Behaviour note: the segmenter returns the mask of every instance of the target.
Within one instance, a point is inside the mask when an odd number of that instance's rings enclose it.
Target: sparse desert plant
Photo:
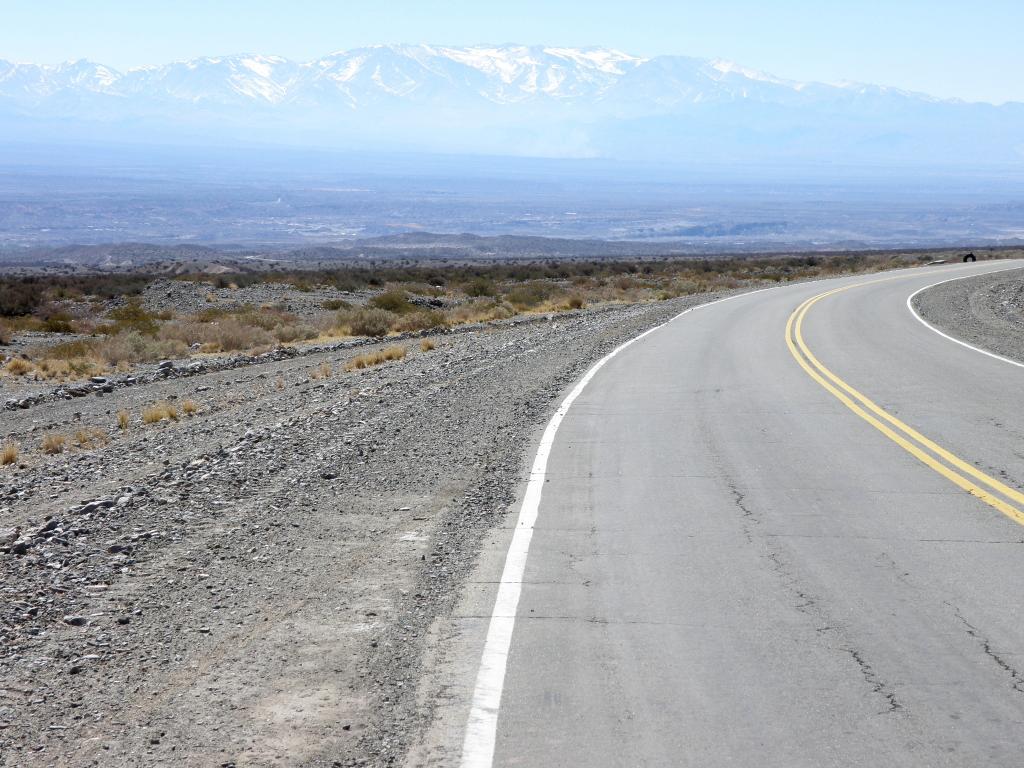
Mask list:
[[[199,409],[198,404],[194,401],[190,399],[187,399],[182,402],[181,410],[186,416],[191,416],[197,413]]]
[[[13,442],[5,442],[0,450],[0,465],[9,465],[14,463],[17,461],[19,454],[19,445]]]
[[[328,299],[323,302],[322,305],[326,310],[335,311],[352,307],[349,303],[341,299]]]
[[[391,330],[396,317],[393,313],[383,309],[375,308],[362,308],[355,310],[343,310],[338,312],[336,319],[336,327],[342,329],[355,336],[383,337]]]
[[[301,340],[307,340],[317,337],[317,330],[309,325],[301,324],[278,324],[271,330],[274,336],[280,343],[288,343]]]
[[[117,414],[117,420],[118,426],[121,431],[125,431],[128,429],[130,422],[130,413],[126,410],[120,410]]]
[[[320,364],[318,370],[321,378],[327,379],[331,377],[333,373],[333,369],[329,362],[325,361]]]
[[[582,296],[575,294],[570,296],[566,303],[566,304],[569,309],[581,309],[585,307],[586,303]]]
[[[168,402],[164,401],[155,404],[145,409],[142,415],[142,419],[145,424],[157,423],[165,419],[172,421],[177,421],[179,417],[177,408]]]
[[[35,367],[32,363],[21,358],[14,358],[7,362],[5,369],[9,374],[16,376],[23,376],[33,371]]]
[[[278,376],[275,382],[275,388],[278,390],[283,390],[285,386],[284,377]]]
[[[406,355],[406,347],[399,345],[394,345],[383,349],[363,354],[356,357],[349,361],[345,366],[346,371],[358,370],[379,365],[387,361],[404,359]]]
[[[449,325],[448,319],[443,312],[435,310],[420,310],[397,318],[393,324],[392,329],[399,332],[407,332],[421,330],[427,330],[446,327]]]
[[[93,447],[95,445],[104,445],[110,441],[105,431],[97,428],[84,428],[78,430],[74,436],[74,441],[79,447],[84,449]]]
[[[395,290],[387,291],[372,298],[368,302],[370,306],[389,311],[398,314],[403,314],[411,312],[415,310],[415,305],[409,302],[405,290]]]
[[[67,438],[63,435],[55,433],[50,433],[44,436],[41,447],[44,453],[51,455],[60,454],[65,450],[67,442]]]
[[[425,338],[420,341],[420,350],[423,352],[427,352],[435,349],[436,345],[434,341],[430,339]]]
[[[465,286],[464,290],[467,295],[473,297],[493,297],[497,295],[498,291],[493,281],[486,278],[479,277],[473,280]]]

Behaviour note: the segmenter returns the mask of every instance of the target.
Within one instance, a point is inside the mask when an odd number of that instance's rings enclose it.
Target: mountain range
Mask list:
[[[958,165],[1020,164],[1024,159],[1024,104],[993,105],[942,99],[890,87],[852,83],[829,84],[786,80],[729,62],[678,56],[641,57],[606,48],[479,46],[381,45],[334,53],[306,63],[263,54],[210,57],[124,71],[84,60],[49,66],[0,61],[0,128],[10,139],[27,141],[236,142],[370,149],[716,163],[785,162],[862,162]]]

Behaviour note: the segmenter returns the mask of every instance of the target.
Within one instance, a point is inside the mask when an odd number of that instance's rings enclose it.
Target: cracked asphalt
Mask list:
[[[749,294],[687,314],[623,351],[601,369],[567,414],[555,439],[519,602],[498,719],[494,766],[1015,766],[1024,752],[1024,600],[1024,527],[931,468],[855,413],[799,367],[786,345],[786,321],[803,301],[836,286],[864,284],[822,300],[808,313],[802,335],[822,364],[898,419],[1015,491],[1024,489],[1024,371],[953,344],[915,321],[904,303],[912,291],[946,277],[1008,266],[984,262],[870,277],[844,278]],[[483,557],[470,594],[449,628],[466,659],[477,660],[514,515]],[[457,765],[476,665],[450,660],[446,683],[452,703],[416,764]]]

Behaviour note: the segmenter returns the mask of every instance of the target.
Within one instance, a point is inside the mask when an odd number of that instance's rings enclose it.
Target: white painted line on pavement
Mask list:
[[[462,752],[461,768],[492,768],[499,710],[511,641],[529,548],[539,510],[548,460],[558,428],[571,406],[598,371],[609,361],[629,346],[686,314],[734,299],[773,289],[765,288],[727,297],[690,308],[618,346],[590,368],[565,398],[547,424],[536,453],[517,523],[507,555],[488,629],[483,652],[476,680]]]
[[[973,345],[948,335],[926,321],[913,307],[912,301],[917,295],[926,290],[948,282],[1022,268],[1019,264],[1011,267],[983,272],[976,272],[939,281],[925,286],[913,292],[906,300],[907,308],[914,317],[927,328],[942,337],[959,345],[989,357],[996,359],[1014,366],[1024,368],[1024,364]]]

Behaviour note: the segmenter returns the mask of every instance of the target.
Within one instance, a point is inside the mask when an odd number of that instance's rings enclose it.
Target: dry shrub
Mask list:
[[[118,426],[121,431],[126,431],[130,423],[130,413],[126,410],[120,410],[117,414],[117,420]]]
[[[349,361],[345,366],[345,371],[351,371],[375,366],[383,363],[387,361],[404,359],[406,355],[406,350],[405,346],[395,345],[379,350],[363,354],[356,357]]]
[[[423,310],[408,314],[396,319],[392,326],[393,330],[400,332],[409,332],[421,330],[429,330],[446,327],[449,323],[447,318],[442,312],[435,310]]]
[[[287,343],[315,338],[318,334],[317,330],[309,325],[299,324],[291,324],[287,325],[279,324],[272,329],[272,333],[278,342]]]
[[[518,309],[530,309],[556,298],[562,293],[562,289],[555,285],[540,281],[532,281],[520,284],[509,290],[505,297],[508,302]]]
[[[278,377],[275,382],[275,388],[278,390],[283,390],[285,386],[285,381],[284,383],[283,377],[279,376]]]
[[[38,361],[38,371],[45,379],[63,381],[67,379],[79,379],[101,374],[105,371],[104,364],[93,358],[54,359],[47,357]]]
[[[484,322],[510,318],[516,314],[516,310],[506,303],[489,300],[469,303],[455,307],[447,312],[447,317],[450,324],[460,324]]]
[[[362,308],[354,310],[341,310],[336,317],[336,327],[349,335],[358,336],[381,337],[387,335],[396,319],[396,315],[386,310],[377,308]]]
[[[198,404],[194,401],[190,399],[186,399],[182,404],[181,408],[183,413],[188,416],[196,414],[199,410]]]
[[[85,428],[78,430],[75,434],[74,439],[78,446],[84,449],[105,445],[110,441],[105,431],[98,428]]]
[[[44,453],[51,455],[60,454],[65,450],[67,442],[67,438],[63,435],[51,433],[44,436],[42,443],[42,449]]]
[[[415,311],[416,307],[408,301],[407,295],[405,290],[393,289],[373,297],[367,302],[370,306],[397,314],[405,314]]]
[[[422,352],[427,352],[435,349],[436,345],[433,340],[424,338],[420,343],[420,348]]]
[[[143,423],[148,424],[157,423],[165,419],[173,421],[177,421],[179,417],[176,407],[165,401],[157,403],[147,408],[143,412],[142,417]]]
[[[35,366],[30,362],[21,358],[13,358],[6,364],[5,369],[9,374],[16,376],[26,375],[34,370]]]
[[[193,344],[200,344],[203,352],[224,352],[253,350],[272,347],[276,340],[270,330],[280,326],[282,335],[299,337],[306,333],[304,327],[293,330],[280,322],[276,315],[271,314],[264,317],[255,311],[237,316],[230,315],[218,310],[207,310],[200,314],[196,320],[185,320],[168,323],[161,327],[157,335],[158,339],[178,342],[185,351]],[[268,324],[269,328],[261,327]]]
[[[575,294],[570,296],[566,303],[567,309],[581,309],[585,307],[586,303],[582,296]]]
[[[19,446],[13,442],[5,442],[0,450],[0,465],[9,465],[14,463],[17,461],[19,454]]]
[[[183,357],[188,353],[187,345],[180,341],[163,339],[146,336],[136,331],[127,331],[105,338],[96,340],[93,345],[94,354],[107,364],[115,366],[126,363],[149,362],[170,358]]]
[[[11,343],[13,334],[10,328],[5,323],[0,323],[0,345],[7,345]]]
[[[274,343],[274,337],[264,329],[247,325],[239,320],[231,318],[221,321],[214,326],[213,337],[212,341],[218,346],[219,350],[224,352],[250,350],[262,347],[271,347]]]

